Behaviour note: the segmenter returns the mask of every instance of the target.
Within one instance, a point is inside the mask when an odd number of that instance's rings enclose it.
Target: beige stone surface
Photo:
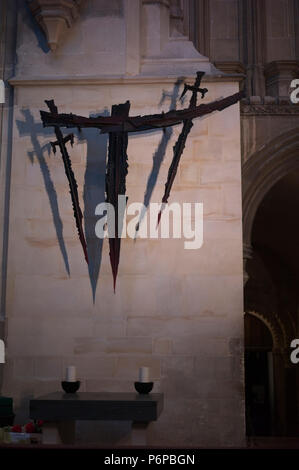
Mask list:
[[[142,361],[154,358],[153,368],[159,367],[153,390],[165,393],[165,408],[158,422],[151,424],[148,435],[151,445],[237,446],[244,436],[243,340],[241,252],[242,229],[241,220],[240,153],[244,167],[244,235],[246,244],[250,243],[252,220],[260,195],[265,195],[272,180],[259,185],[259,157],[266,168],[283,163],[275,148],[285,145],[289,152],[281,157],[293,168],[298,113],[289,102],[289,87],[292,79],[298,76],[299,25],[297,0],[270,0],[251,2],[232,0],[184,1],[184,35],[189,32],[199,54],[187,37],[174,37],[166,1],[118,0],[84,0],[79,18],[60,38],[57,50],[51,54],[39,27],[31,17],[25,2],[0,1],[0,76],[5,81],[16,74],[15,87],[6,86],[6,102],[0,111],[1,137],[0,192],[0,233],[1,283],[0,338],[4,337],[8,350],[7,364],[0,366],[0,392],[13,395],[19,423],[27,421],[29,397],[59,389],[65,366],[78,360],[82,391],[133,391],[133,377]],[[185,252],[182,240],[123,240],[116,295],[113,291],[107,239],[102,245],[93,235],[95,201],[103,197],[107,137],[90,130],[75,134],[75,145],[71,152],[82,208],[86,208],[86,227],[95,265],[88,271],[76,233],[70,198],[60,156],[50,153],[49,140],[54,139],[53,131],[42,128],[39,113],[45,98],[55,98],[61,112],[73,111],[85,115],[110,113],[111,104],[131,100],[131,114],[167,111],[174,102],[171,96],[176,78],[183,75],[190,84],[196,69],[213,71],[209,59],[227,74],[244,73],[250,106],[242,106],[240,122],[238,106],[196,120],[189,136],[170,201],[202,201],[204,205],[204,245],[198,252]],[[155,154],[162,152],[164,156],[152,196],[153,201],[161,200],[174,145],[182,126],[178,126],[163,134],[162,130],[130,136],[128,149],[130,169],[127,181],[128,202],[142,201]],[[80,442],[118,443],[128,432],[128,423],[93,423],[81,425]],[[214,78],[205,84],[210,90],[203,103],[235,92],[238,87],[232,76]],[[8,229],[8,279],[5,273]],[[13,162],[10,195],[9,190],[10,158]],[[99,278],[91,283],[89,275],[92,271]],[[5,372],[2,389],[2,368]],[[240,124],[242,148],[240,152]]]
[[[138,367],[149,366],[156,390],[165,392],[165,409],[160,420],[150,427],[150,443],[182,444],[190,439],[195,444],[205,443],[208,437],[199,432],[199,423],[209,423],[208,438],[225,443],[225,439],[220,437],[225,418],[215,412],[210,422],[211,400],[222,399],[224,405],[233,397],[241,401],[242,373],[228,347],[231,336],[243,338],[240,180],[240,161],[236,157],[240,145],[238,107],[234,106],[223,114],[219,113],[202,123],[195,123],[170,199],[176,202],[202,202],[204,206],[204,244],[200,250],[184,250],[183,240],[123,240],[116,293],[113,293],[109,258],[108,241],[104,239],[94,303],[88,271],[77,236],[64,173],[59,155],[40,150],[53,136],[39,128],[34,140],[32,124],[25,132],[17,123],[14,132],[14,146],[10,238],[8,335],[7,354],[14,374],[10,377],[10,365],[6,367],[5,393],[16,395],[16,400],[23,400],[26,391],[38,395],[60,381],[68,364],[76,365],[82,390],[133,390],[133,383],[138,377]],[[140,105],[140,112],[147,113],[157,108],[164,86],[136,85],[130,86],[81,87],[68,87],[64,98],[64,87],[17,87],[17,120],[22,120],[22,109],[29,109],[35,120],[34,126],[39,126],[38,109],[44,108],[43,99],[54,96],[61,110],[89,115],[91,102],[95,108],[95,90],[101,109],[131,97],[133,109]],[[151,135],[131,137],[128,150],[130,163],[127,190],[130,202],[142,202],[154,154],[162,136],[159,132]],[[95,158],[96,142],[94,135],[87,135],[70,150],[78,180],[81,203],[92,204],[90,215],[94,225],[98,217],[92,215],[96,202],[83,199],[87,155],[91,153],[95,172],[105,156],[102,152]],[[173,129],[151,201],[160,201],[178,129]],[[53,221],[53,194],[55,194],[62,226],[61,238],[64,242],[70,268],[68,275]],[[236,423],[235,443],[242,437],[243,410],[231,409],[229,419]],[[238,89],[231,84],[210,83],[211,95],[227,95]],[[50,194],[45,187],[45,167],[52,184]],[[165,431],[172,422],[177,431],[169,437]],[[33,151],[33,164],[27,154]],[[96,247],[99,240],[91,233]],[[79,98],[71,103],[70,95]],[[220,380],[224,387],[216,387]]]
[[[67,183],[60,155],[51,153],[48,141],[55,140],[52,129],[43,129],[38,111],[45,108],[44,99],[54,98],[60,112],[71,112],[83,115],[109,114],[112,104],[131,100],[131,115],[168,111],[177,78],[176,63],[170,66],[174,77],[138,78],[138,48],[132,47],[136,37],[129,34],[124,19],[130,8],[127,2],[106,2],[105,17],[101,9],[92,15],[90,1],[54,54],[45,54],[37,44],[35,35],[26,22],[20,23],[19,33],[17,75],[24,78],[38,76],[49,80],[47,84],[19,82],[15,90],[7,291],[7,362],[5,366],[3,393],[14,397],[17,415],[20,419],[28,414],[28,398],[59,389],[67,366],[75,364],[82,391],[133,391],[139,367],[149,366],[155,392],[164,392],[165,408],[160,419],[150,426],[148,436],[150,445],[237,445],[242,443],[244,434],[243,374],[240,350],[231,347],[233,340],[243,344],[243,290],[242,267],[240,119],[238,105],[195,121],[188,140],[169,202],[202,202],[204,214],[204,244],[199,250],[184,250],[184,239],[123,239],[117,285],[114,294],[109,257],[108,239],[101,241],[95,237],[94,228],[98,217],[94,215],[96,205],[104,200],[105,161],[107,153],[107,137],[94,130],[75,131],[74,149],[69,148],[75,174],[92,263],[87,267],[77,235]],[[182,126],[178,126],[164,133],[160,130],[128,137],[129,172],[127,180],[128,203],[143,202],[155,155],[162,161],[152,188],[151,202],[160,202],[173,152],[173,148]],[[210,78],[204,103],[238,92],[238,82]],[[74,80],[51,83],[52,76],[77,78],[87,73],[98,77],[97,84],[88,81],[79,86]],[[110,444],[118,443],[119,431],[109,424],[99,427],[99,437],[108,435]],[[136,78],[123,80],[121,76],[128,72],[128,63],[132,64]],[[234,48],[235,33],[232,29],[227,38]],[[186,99],[184,104],[177,102],[177,109],[187,106]],[[191,67],[197,67],[195,58]]]

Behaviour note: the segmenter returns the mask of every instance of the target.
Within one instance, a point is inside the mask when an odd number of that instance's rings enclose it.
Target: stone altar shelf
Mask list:
[[[149,423],[157,420],[163,409],[163,394],[159,394],[139,395],[135,393],[108,393],[82,392],[71,394],[66,394],[62,392],[55,392],[50,394],[35,398],[30,400],[30,419],[45,420],[43,431],[43,444],[73,444],[75,441],[75,428],[76,420],[107,420],[132,421],[132,430],[130,440],[124,444],[130,444],[146,446],[146,430]]]

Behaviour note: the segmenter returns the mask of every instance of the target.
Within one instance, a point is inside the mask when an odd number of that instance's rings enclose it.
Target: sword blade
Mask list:
[[[162,200],[162,205],[158,215],[157,225],[159,225],[161,219],[161,215],[166,203],[168,202],[169,195],[173,185],[181,157],[183,153],[185,146],[187,138],[193,125],[192,119],[188,119],[184,121],[182,130],[173,149],[173,157],[168,173],[167,181],[166,181],[164,194]],[[189,105],[189,109],[196,107],[197,95],[197,89],[199,88],[202,77],[204,73],[202,72],[198,72],[194,84],[192,94]]]
[[[73,136],[71,135],[64,137],[59,127],[60,126],[54,126],[54,129],[57,140],[52,146],[58,145],[61,153],[64,165],[65,172],[68,180],[70,191],[73,208],[74,215],[78,232],[79,239],[81,243],[86,261],[88,265],[88,259],[87,246],[85,238],[83,229],[82,222],[83,217],[79,202],[78,192],[78,188],[72,168],[70,158],[66,146],[66,142],[70,141],[72,144],[73,140]],[[53,100],[46,100],[45,102],[49,108],[51,113],[57,114],[57,108]]]
[[[109,227],[108,229],[110,262],[113,276],[113,287],[115,292],[118,269],[120,257],[121,239],[118,235],[119,227],[119,221],[118,195],[125,195],[126,189],[126,176],[128,171],[127,154],[128,136],[126,132],[111,132],[109,135],[109,143],[108,160],[106,176],[106,201],[113,205],[115,218],[114,225],[114,237],[109,237]],[[131,103],[127,102],[125,104],[115,105],[112,108],[112,116],[128,116]]]

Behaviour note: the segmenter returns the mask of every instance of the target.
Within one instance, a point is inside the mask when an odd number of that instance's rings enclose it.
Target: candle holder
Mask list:
[[[68,382],[70,381],[62,381],[61,384],[62,387],[66,394],[67,393],[75,393],[79,390],[80,386],[80,381]]]
[[[140,394],[148,394],[152,390],[154,382],[141,382],[137,381],[139,382],[134,382],[135,390]]]

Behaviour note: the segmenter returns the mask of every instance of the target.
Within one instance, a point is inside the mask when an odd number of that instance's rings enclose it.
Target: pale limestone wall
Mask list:
[[[83,208],[88,215],[88,241],[94,260],[101,259],[100,271],[93,304],[91,282],[76,232],[64,169],[59,155],[48,154],[49,140],[54,140],[53,131],[42,129],[38,110],[45,109],[44,99],[54,98],[61,112],[72,112],[84,115],[110,109],[111,104],[131,100],[131,115],[169,109],[169,100],[159,107],[163,91],[173,92],[174,79],[153,83],[135,80],[89,86],[17,86],[15,100],[9,252],[7,326],[7,358],[3,393],[14,396],[20,418],[28,413],[28,398],[59,389],[65,366],[75,363],[82,383],[81,391],[131,391],[141,365],[150,365],[155,385],[154,391],[163,391],[165,395],[165,408],[158,422],[150,425],[149,442],[154,445],[239,445],[244,437],[244,403],[242,351],[243,338],[242,259],[239,105],[194,122],[171,196],[171,201],[186,202],[204,202],[204,246],[196,251],[184,249],[183,240],[123,240],[116,294],[113,290],[107,239],[102,245],[92,232],[98,217],[93,216],[95,205],[103,200],[104,168],[106,138],[95,131],[84,131],[70,151]],[[147,180],[152,167],[152,158],[163,138],[162,130],[130,137],[128,151],[130,167],[127,182],[128,202],[143,201]],[[160,202],[172,153],[172,148],[180,130],[179,126],[172,129],[151,201]],[[236,92],[239,84],[227,82],[209,82],[206,102]],[[121,429],[126,429],[125,423],[116,431],[108,424],[99,428],[116,443]],[[62,224],[64,249],[58,242],[59,216]],[[62,252],[65,248],[71,272],[68,276]],[[55,212],[56,230],[50,205]]]
[[[125,72],[126,24],[124,20],[125,10],[125,2],[121,0],[90,0],[82,2],[80,18],[74,23],[61,40],[55,54],[51,54],[45,38],[39,27],[31,15],[30,11],[25,2],[21,2],[18,11],[18,38],[16,48],[18,59],[16,67],[17,74],[24,76],[56,76],[68,74],[80,75],[84,74],[95,75],[117,75]],[[136,0],[129,0],[133,3]]]
[[[194,122],[169,202],[202,202],[204,206],[204,245],[198,251],[184,250],[184,240],[123,240],[116,293],[113,288],[107,239],[102,243],[94,235],[96,205],[104,200],[105,159],[107,152],[107,137],[94,130],[75,131],[75,146],[69,149],[78,185],[91,264],[88,271],[77,235],[66,177],[60,155],[51,153],[49,141],[55,139],[53,131],[42,127],[38,110],[46,108],[43,100],[54,98],[60,112],[72,112],[84,115],[109,114],[112,105],[131,100],[131,115],[165,111],[174,106],[181,91],[174,83],[183,70],[212,70],[207,58],[188,56],[180,55],[176,61],[163,57],[163,66],[171,71],[172,77],[162,76],[158,64],[151,65],[157,78],[138,76],[140,61],[138,20],[140,1],[86,1],[80,18],[72,27],[54,54],[47,52],[25,6],[19,10],[16,75],[14,101],[10,211],[5,334],[7,350],[2,393],[14,397],[18,421],[28,420],[28,401],[31,397],[58,390],[67,365],[76,364],[82,391],[132,391],[140,365],[150,366],[155,391],[165,392],[165,408],[158,422],[151,425],[148,434],[150,445],[189,446],[241,445],[244,439],[243,300],[241,198],[240,113],[238,105]],[[161,201],[173,147],[180,131],[180,126],[169,130],[129,136],[129,172],[127,180],[128,202],[142,202],[155,156],[163,160],[151,198],[152,203]],[[117,444],[128,431],[128,423],[89,423],[81,426],[81,440]],[[206,102],[235,93],[239,83],[214,76],[208,76]],[[180,52],[185,53],[182,41]]]

